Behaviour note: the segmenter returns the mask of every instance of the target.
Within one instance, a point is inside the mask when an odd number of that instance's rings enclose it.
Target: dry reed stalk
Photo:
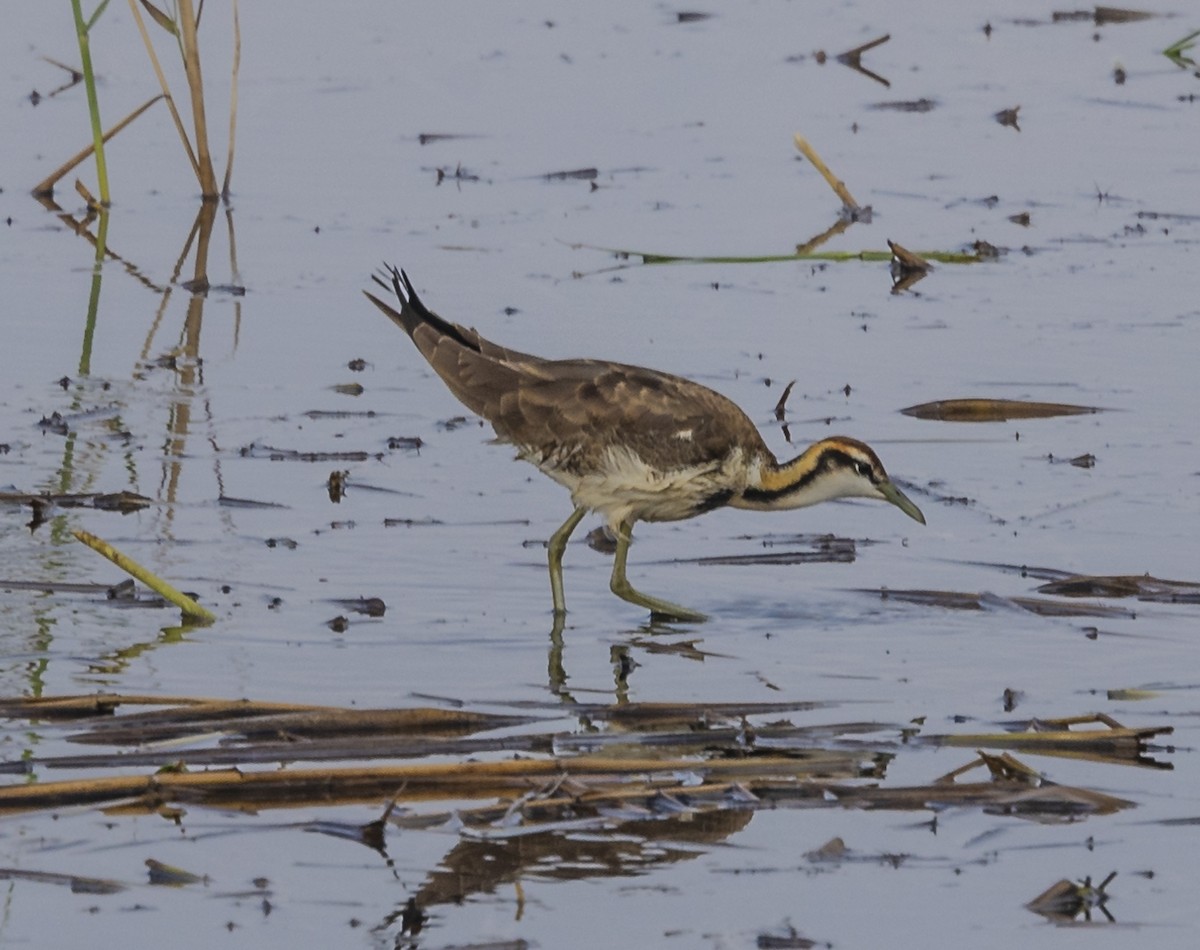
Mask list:
[[[162,94],[167,103],[177,130],[197,179],[201,179],[198,162],[160,64],[144,22],[137,0],[128,0],[131,11],[137,24],[145,47],[159,83]]]
[[[208,141],[208,135],[195,10],[191,0],[178,0],[178,26],[185,73],[189,88],[192,106],[198,165],[198,173],[203,199],[214,200],[219,196]]]
[[[844,183],[834,175],[806,139],[798,133],[794,133],[794,140],[795,146],[812,164],[819,172],[842,202],[848,211],[853,212],[861,211],[861,207],[849,192]]]
[[[240,23],[237,0],[233,0],[232,5],[234,40],[233,60],[231,78],[231,94],[229,135],[227,159],[227,164],[222,187],[221,194],[226,201],[229,197],[235,146],[238,91],[238,79],[240,64],[241,46]]]
[[[218,191],[209,143],[198,35],[198,15],[192,0],[178,0],[175,19],[170,18],[147,0],[140,0],[140,4],[158,24],[173,35],[178,42],[191,102],[194,140],[190,137],[170,90],[144,21],[138,0],[128,1],[163,94],[167,100],[175,125],[201,189],[202,197],[207,201],[215,200],[222,195],[229,195],[236,124],[237,79],[240,62],[240,25],[236,1],[234,5],[234,55],[228,163],[222,190]]]
[[[44,196],[53,194],[55,185],[67,174],[78,165],[92,155],[95,149],[95,142],[80,151],[61,166],[36,185],[31,191],[34,196]],[[103,134],[102,141],[106,142],[123,129],[163,96],[157,95],[136,109]]]

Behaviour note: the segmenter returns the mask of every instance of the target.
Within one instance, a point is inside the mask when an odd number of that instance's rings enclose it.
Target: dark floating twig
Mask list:
[[[807,938],[800,934],[792,925],[788,924],[784,933],[775,933],[761,932],[757,935],[755,945],[758,950],[809,950],[817,945],[816,941]]]
[[[318,451],[306,452],[295,450],[278,448],[252,443],[239,449],[239,456],[247,458],[264,458],[274,461],[288,460],[310,462],[345,461],[368,461],[372,456],[364,451],[334,451],[326,452]]]
[[[436,175],[436,185],[441,185],[444,181],[465,182],[477,182],[481,181],[481,177],[464,169],[460,162],[453,170],[440,166],[435,169]]]
[[[352,612],[375,618],[384,616],[386,612],[386,603],[380,598],[376,597],[364,598],[360,597],[355,599],[334,599],[332,603]]]
[[[115,585],[99,583],[77,582],[66,582],[54,580],[22,580],[0,579],[0,590],[23,590],[55,593],[100,594],[109,599],[118,599],[128,581],[122,581]]]
[[[1133,619],[1137,613],[1125,608],[1091,604],[1076,604],[1043,598],[1019,597],[1004,597],[988,593],[921,589],[859,588],[858,593],[877,595],[883,600],[894,600],[905,603],[959,610],[982,610],[994,607],[1010,608],[1015,606],[1041,616],[1064,617],[1100,617]]]
[[[377,417],[377,412],[373,410],[310,410],[301,414],[305,417],[313,420],[330,419],[365,418],[369,419]]]
[[[890,89],[889,81],[863,66],[861,58],[864,53],[890,40],[890,33],[837,55],[836,60],[840,63],[881,84]]]
[[[795,385],[796,379],[788,383],[783,392],[774,409],[774,415],[776,420],[780,422],[784,422],[786,418],[786,403]]]
[[[70,81],[67,86],[61,87],[64,89],[77,84],[82,81],[84,77],[82,71],[72,66],[63,63],[46,55],[42,55],[42,60],[68,73],[70,77]]]
[[[1038,593],[1070,597],[1080,597],[1135,598],[1141,601],[1165,603],[1200,603],[1200,582],[1162,579],[1149,575],[1082,575],[1074,574],[1050,581],[1037,588]]]
[[[16,492],[0,492],[0,504],[31,505],[35,507],[86,508],[105,511],[115,511],[125,514],[141,510],[156,503],[153,500],[132,492],[123,491],[114,493],[49,493],[35,494]]]
[[[225,507],[243,509],[286,509],[291,507],[282,503],[236,498],[222,495],[218,497],[218,506]]]
[[[1014,107],[1001,110],[994,114],[994,119],[1003,126],[1010,127],[1019,132],[1021,132],[1018,120],[1018,114],[1021,107],[1019,105]]]
[[[419,144],[424,145],[450,140],[471,139],[484,138],[481,134],[459,133],[419,133],[418,138]]]
[[[599,172],[597,168],[592,167],[590,168],[585,168],[547,173],[539,176],[545,180],[550,181],[579,180],[592,180],[598,177]]]
[[[126,884],[110,879],[83,877],[77,875],[12,868],[0,868],[0,880],[23,880],[37,883],[58,885],[69,887],[72,893],[97,895],[118,893],[126,889]]]
[[[872,104],[869,108],[876,110],[883,110],[913,113],[926,113],[932,111],[938,104],[936,100],[925,98],[914,100],[886,101]]]

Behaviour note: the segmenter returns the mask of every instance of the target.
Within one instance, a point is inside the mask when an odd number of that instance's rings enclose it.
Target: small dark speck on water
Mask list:
[[[1019,132],[1021,131],[1018,120],[1020,107],[1019,105],[1014,107],[998,111],[994,115],[995,120],[1003,126],[1010,127]]]

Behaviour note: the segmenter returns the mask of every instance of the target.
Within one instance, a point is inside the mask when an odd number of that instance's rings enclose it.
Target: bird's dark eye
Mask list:
[[[860,477],[869,478],[869,471],[867,467],[864,463],[855,461],[854,466],[855,473]]]

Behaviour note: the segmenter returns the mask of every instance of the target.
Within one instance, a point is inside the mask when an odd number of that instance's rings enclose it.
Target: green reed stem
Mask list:
[[[105,206],[110,205],[110,192],[104,148],[104,140],[90,50],[89,36],[90,30],[107,5],[108,0],[103,0],[88,21],[84,20],[81,7],[81,0],[71,0],[72,8],[80,51],[81,63],[92,129],[100,201]]]

